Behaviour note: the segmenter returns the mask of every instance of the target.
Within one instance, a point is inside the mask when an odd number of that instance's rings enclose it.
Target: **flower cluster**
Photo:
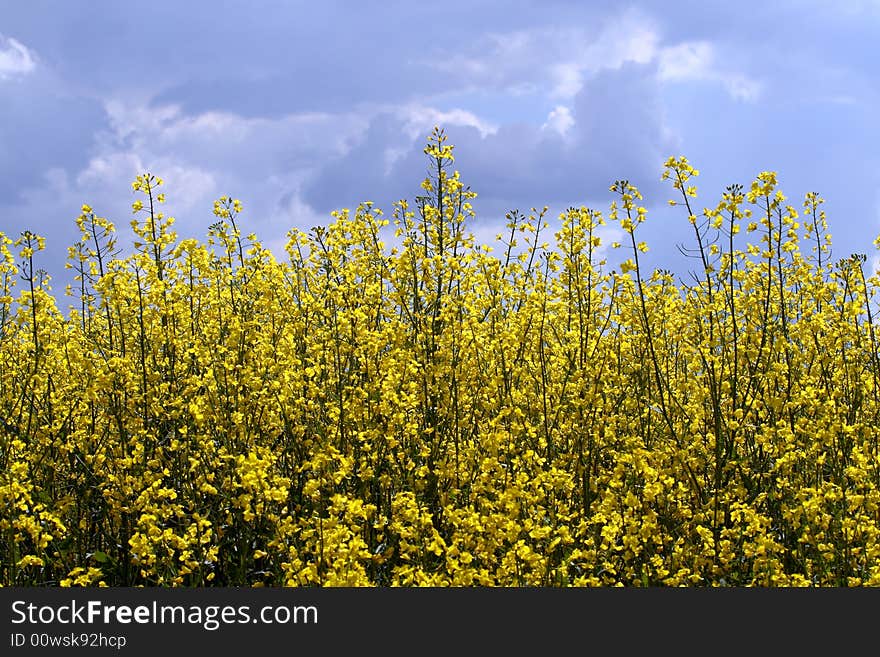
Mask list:
[[[205,241],[180,239],[161,210],[163,180],[146,173],[133,182],[135,250],[121,255],[114,224],[84,205],[77,222],[82,237],[69,251],[75,305],[63,312],[36,263],[44,239],[27,231],[15,242],[0,234],[0,583],[7,585],[116,586],[716,586],[880,585],[880,356],[875,328],[877,275],[865,271],[863,254],[833,262],[820,195],[806,194],[802,214],[786,203],[774,173],[762,172],[748,190],[732,184],[714,208],[695,208],[697,172],[685,158],[669,158],[663,174],[694,233],[695,281],[679,282],[667,271],[646,272],[638,257],[649,248],[637,235],[648,214],[637,188],[625,180],[613,183],[611,211],[569,207],[552,236],[544,211],[511,212],[496,248],[477,244],[469,229],[474,193],[462,183],[444,132],[435,128],[425,150],[431,169],[414,204],[398,201],[389,218],[370,202],[334,213],[331,225],[291,231],[282,260],[240,229],[241,201],[221,197]],[[629,253],[619,271],[607,265],[601,234],[606,221],[620,223]]]

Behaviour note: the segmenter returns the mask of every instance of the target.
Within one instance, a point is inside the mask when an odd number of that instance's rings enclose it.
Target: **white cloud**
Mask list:
[[[18,75],[25,75],[33,71],[36,66],[36,58],[33,52],[14,38],[7,38],[0,34],[0,80],[6,79]]]
[[[386,176],[390,175],[396,162],[409,153],[409,148],[388,147],[384,151],[383,155],[384,171],[384,175]]]
[[[649,63],[657,52],[659,35],[650,18],[639,10],[629,9],[598,27],[550,27],[489,34],[474,46],[474,51],[425,60],[425,64],[459,77],[464,85],[474,89],[495,89],[512,95],[545,92],[555,99],[567,100],[575,97],[582,87],[586,76],[603,70],[618,69],[627,62]]]
[[[587,79],[603,71],[616,70],[629,63],[644,64],[657,62],[660,82],[707,82],[721,85],[731,97],[743,101],[755,101],[763,90],[760,82],[725,64],[715,44],[702,40],[663,45],[660,30],[651,17],[636,9],[630,9],[597,26],[585,27],[557,26],[490,34],[470,52],[427,61],[429,65],[459,77],[465,88],[475,90],[494,90],[513,95],[542,93],[558,101],[570,101],[579,93]]]
[[[179,106],[175,105],[168,105],[157,107],[151,107],[144,103],[127,103],[114,99],[104,102],[104,108],[115,135],[120,138],[125,138],[131,135],[147,132],[155,133],[174,121],[180,119],[181,113]]]
[[[750,102],[757,100],[762,90],[761,83],[742,74],[720,74],[717,78],[724,86],[729,94],[735,99]]]
[[[738,72],[724,70],[715,65],[716,49],[711,43],[704,41],[690,41],[660,49],[657,54],[659,79],[664,82],[683,82],[694,81],[720,83],[730,96],[737,100],[749,102],[756,100],[760,94],[762,87],[760,82]]]
[[[632,10],[626,12],[605,26],[596,39],[585,38],[582,42],[589,45],[579,47],[575,45],[576,61],[588,71],[593,72],[610,69],[619,69],[626,63],[648,63],[654,58],[660,38],[659,33],[647,16]]]
[[[302,197],[303,184],[322,163],[344,156],[362,140],[373,114],[360,108],[338,114],[311,112],[268,118],[245,117],[231,112],[212,111],[189,115],[179,105],[149,105],[149,99],[116,99],[104,103],[111,127],[96,140],[97,152],[71,182],[80,203],[88,202],[98,209],[100,200],[112,199],[114,208],[122,208],[123,228],[131,216],[129,208],[137,196],[131,192],[131,181],[140,173],[149,172],[164,179],[168,203],[161,210],[176,219],[175,228],[180,235],[203,238],[208,225],[214,221],[211,210],[213,200],[225,194],[243,200],[242,230],[251,231],[279,258],[285,258],[286,232],[295,225],[306,230],[313,225],[328,223],[329,217],[319,215]],[[482,125],[474,116],[464,112],[443,113],[423,111],[423,118]]]
[[[656,62],[658,67],[658,79],[664,83],[693,82],[720,84],[733,99],[749,102],[756,101],[762,90],[762,83],[725,64],[715,44],[702,40],[662,45],[660,30],[650,16],[636,9],[630,9],[595,27],[547,27],[487,35],[475,52],[456,54],[428,64],[460,77],[464,85],[472,89],[495,89],[511,95],[543,93],[558,101],[570,101],[579,93],[587,79],[603,71],[616,70],[628,63],[644,64]]]
[[[596,33],[580,28],[562,28],[535,32],[531,56],[537,61],[541,52],[549,52],[557,60],[548,62],[548,78],[554,82],[548,94],[553,98],[569,100],[578,94],[583,86],[585,78],[605,70],[616,70],[628,63],[644,64],[650,62],[656,54],[659,34],[647,17],[631,9]]]
[[[552,130],[563,136],[564,136],[567,132],[575,123],[571,110],[567,106],[558,105],[549,114],[547,120],[542,126],[542,130]]]
[[[661,49],[658,56],[659,72],[660,79],[666,81],[704,79],[710,76],[711,67],[714,56],[713,46],[707,42],[686,42],[677,45]]]
[[[76,182],[78,187],[87,187],[95,183],[103,184],[112,179],[117,179],[123,176],[132,178],[129,183],[133,181],[134,177],[145,170],[142,160],[134,153],[116,152],[103,154],[90,159],[87,167],[77,175]]]
[[[168,188],[173,190],[175,207],[181,209],[202,208],[207,207],[214,199],[222,194],[218,189],[214,175],[210,172],[195,166],[186,166],[174,161],[164,162],[160,159],[156,164],[157,170],[164,172],[162,176]]]
[[[427,106],[416,104],[411,104],[395,113],[404,120],[404,131],[411,140],[419,138],[424,139],[435,125],[444,127],[453,126],[475,127],[480,133],[482,137],[496,133],[498,129],[497,125],[481,119],[473,113],[462,109],[455,109],[448,111],[443,111]]]
[[[120,143],[128,140],[130,148],[137,151],[183,149],[190,153],[209,152],[225,149],[240,153],[244,150],[260,149],[259,155],[276,155],[280,149],[288,149],[296,146],[319,149],[334,155],[344,154],[350,147],[350,142],[366,129],[369,120],[355,113],[339,114],[312,112],[286,115],[276,118],[248,118],[229,112],[210,111],[194,115],[185,115],[177,105],[152,106],[145,102],[128,103],[115,99],[105,103],[105,109],[110,119],[114,138]]]
[[[553,90],[550,94],[552,97],[570,99],[577,95],[583,85],[583,74],[580,66],[573,62],[564,62],[556,64],[551,67],[550,75],[554,82]]]
[[[89,162],[88,166],[77,175],[76,183],[79,188],[84,189],[108,188],[120,191],[128,189],[137,175],[144,173],[150,173],[164,180],[164,192],[168,194],[174,210],[187,210],[205,205],[218,195],[216,180],[212,173],[200,167],[185,164],[173,156],[153,156],[147,164],[140,156],[131,152],[119,151],[95,156]]]

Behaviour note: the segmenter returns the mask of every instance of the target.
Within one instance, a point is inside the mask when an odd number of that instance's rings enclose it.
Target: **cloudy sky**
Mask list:
[[[427,160],[421,150],[434,124],[446,129],[463,179],[478,195],[473,233],[491,242],[509,210],[549,206],[552,220],[568,206],[587,205],[607,212],[612,181],[625,177],[641,189],[650,215],[642,230],[651,247],[649,264],[682,272],[691,266],[674,245],[688,242],[691,228],[682,212],[666,205],[674,190],[660,179],[663,160],[683,154],[700,170],[698,207],[713,207],[727,184],[749,184],[761,170],[775,170],[791,203],[799,207],[807,191],[819,191],[825,198],[836,258],[860,251],[874,258],[873,240],[880,231],[880,79],[880,2],[868,0],[701,3],[524,1],[378,2],[219,1],[127,3],[0,0],[0,231],[15,239],[26,228],[48,238],[41,265],[53,275],[55,290],[63,289],[66,249],[76,238],[75,218],[85,202],[127,234],[134,176],[147,171],[166,179],[167,207],[181,237],[205,238],[214,199],[227,194],[244,202],[241,223],[281,256],[287,230],[329,223],[329,212],[370,200],[390,213],[393,201],[417,196]]]

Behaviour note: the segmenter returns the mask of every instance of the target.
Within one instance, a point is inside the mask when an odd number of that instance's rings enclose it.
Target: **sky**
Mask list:
[[[446,130],[462,180],[477,194],[470,229],[481,243],[493,243],[508,211],[547,207],[552,230],[566,207],[586,205],[607,214],[613,181],[625,178],[641,190],[649,218],[638,230],[650,247],[644,264],[683,273],[694,266],[676,247],[693,243],[692,229],[683,210],[667,206],[676,191],[660,178],[668,156],[685,156],[699,171],[697,208],[714,207],[728,184],[748,185],[762,171],[775,171],[789,203],[799,208],[807,191],[823,195],[836,259],[864,252],[874,268],[880,264],[873,242],[880,232],[880,1],[644,2],[495,1],[439,2],[270,2],[265,0],[126,3],[102,0],[60,2],[0,0],[0,231],[15,240],[26,229],[47,237],[38,265],[53,277],[52,288],[60,292],[72,276],[63,269],[68,247],[78,238],[75,220],[85,202],[129,239],[134,178],[144,172],[164,178],[165,207],[180,237],[206,238],[215,199],[225,195],[242,200],[239,223],[282,259],[288,230],[329,224],[331,212],[370,201],[390,215],[395,200],[416,198],[426,171],[425,143],[434,125]]]

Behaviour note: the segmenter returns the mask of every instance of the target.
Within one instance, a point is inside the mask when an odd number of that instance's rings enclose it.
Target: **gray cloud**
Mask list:
[[[672,194],[658,181],[665,157],[685,153],[702,171],[700,205],[713,205],[726,183],[750,181],[761,169],[776,169],[794,203],[809,188],[825,193],[839,251],[867,250],[880,225],[875,191],[880,183],[876,105],[880,101],[871,57],[878,32],[877,13],[859,1],[837,6],[785,2],[711,8],[690,0],[658,11],[655,5],[527,0],[432,4],[393,1],[355,6],[345,2],[152,2],[140,16],[116,1],[96,0],[87,6],[33,0],[12,5],[4,15],[0,88],[0,229],[13,237],[26,227],[45,233],[54,259],[63,263],[63,248],[75,235],[72,220],[86,201],[127,231],[132,177],[147,169],[167,179],[168,207],[182,235],[201,237],[212,220],[211,200],[224,193],[243,199],[244,223],[268,243],[280,246],[290,226],[308,227],[329,220],[329,211],[371,199],[387,210],[396,199],[414,197],[426,172],[423,143],[434,123],[446,127],[464,181],[477,191],[478,225],[488,234],[508,209],[551,205],[551,218],[569,204],[607,207],[609,183],[624,176],[640,187],[652,212]],[[675,253],[673,242],[686,239],[688,225],[664,214],[644,226],[653,258]],[[782,25],[797,38],[768,39],[755,25]]]
[[[573,103],[571,114],[573,123],[563,136],[549,127],[524,123],[504,124],[495,132],[483,135],[474,126],[443,126],[455,148],[456,164],[465,182],[471,184],[483,206],[497,209],[502,205],[522,209],[549,204],[580,204],[589,199],[609,199],[608,186],[617,178],[629,178],[648,192],[656,191],[663,161],[677,149],[676,141],[665,128],[654,65],[624,64],[620,69],[603,71],[586,81]],[[402,120],[390,114],[382,114],[373,119],[362,143],[321,169],[305,186],[304,199],[321,212],[369,199],[381,204],[419,194],[418,184],[424,178],[427,161],[421,151],[424,141],[407,140],[402,130]],[[409,143],[405,154],[388,169],[383,166],[383,152],[388,146],[402,147]],[[425,125],[425,138],[430,127]]]
[[[93,133],[106,125],[104,112],[100,102],[90,98],[72,95],[59,85],[50,73],[37,70],[26,78],[18,80],[0,80],[0,145],[0,199],[11,201],[29,186],[41,184],[48,169],[62,169],[72,174],[88,159],[93,142]],[[0,219],[0,229],[6,230],[6,219]]]
[[[25,45],[13,38],[8,38],[0,34],[0,80],[26,75],[33,71],[36,67],[36,57]]]

